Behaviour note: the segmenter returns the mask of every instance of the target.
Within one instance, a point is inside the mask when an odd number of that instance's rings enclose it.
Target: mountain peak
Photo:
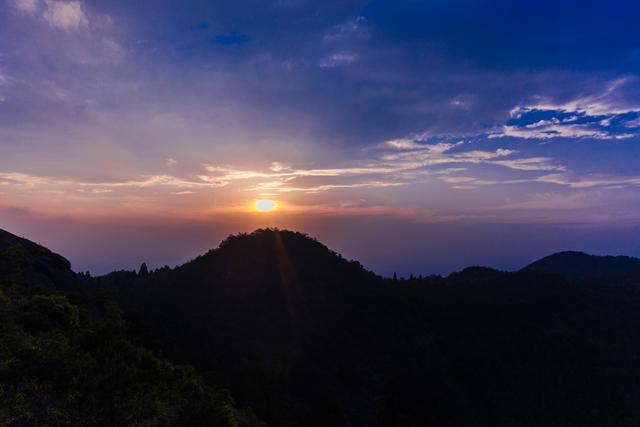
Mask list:
[[[576,280],[595,280],[609,278],[618,278],[636,270],[640,270],[640,259],[626,256],[599,256],[577,251],[561,251],[540,259],[526,266],[523,270],[558,274]]]
[[[245,233],[231,234],[220,243],[219,248],[222,249],[237,245],[241,245],[265,243],[271,243],[281,241],[290,243],[295,242],[299,244],[305,244],[313,246],[327,248],[316,239],[304,233],[277,228],[263,228],[257,229],[249,233]]]
[[[298,288],[315,288],[319,286],[341,286],[346,284],[350,277],[354,283],[360,282],[354,278],[374,277],[374,274],[364,269],[358,261],[349,261],[317,240],[303,233],[273,228],[255,230],[250,233],[242,233],[231,235],[222,241],[219,247],[175,269],[178,275],[186,274],[193,278],[195,284],[197,277],[206,277],[221,286],[239,287],[247,291],[251,289],[257,290],[272,286],[277,287],[283,284],[294,284]]]

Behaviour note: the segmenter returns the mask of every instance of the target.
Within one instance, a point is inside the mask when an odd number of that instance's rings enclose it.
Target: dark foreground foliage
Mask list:
[[[83,294],[72,291],[82,285],[66,267],[62,259],[41,248],[17,240],[12,243],[4,239],[0,252],[0,425],[5,426],[103,426],[140,426],[209,425],[232,426],[258,424],[253,416],[237,410],[228,392],[206,384],[193,368],[176,365],[156,356],[130,339],[120,310],[113,304],[106,303],[99,319],[89,317],[86,311],[70,301],[68,297],[43,284],[54,284],[67,290],[76,298]]]
[[[14,275],[5,274],[1,289],[2,337],[0,379],[7,403],[0,415],[17,425],[48,424],[177,425],[251,425],[256,418],[236,409],[231,398],[214,384],[229,390],[241,407],[252,407],[259,418],[274,426],[640,426],[640,281],[632,259],[592,259],[576,253],[563,254],[513,274],[476,266],[444,278],[383,279],[303,234],[276,230],[260,230],[230,237],[216,249],[176,269],[122,271],[98,278],[70,275],[72,284],[45,280],[48,261],[40,269],[46,273],[24,275],[41,287],[22,285]],[[4,253],[0,259],[15,265],[14,253]],[[589,262],[579,275],[581,258]]]

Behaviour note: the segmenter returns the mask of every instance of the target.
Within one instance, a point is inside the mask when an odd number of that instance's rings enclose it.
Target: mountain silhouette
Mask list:
[[[24,283],[37,279],[49,295],[63,296],[89,319],[79,327],[56,325],[56,334],[85,334],[77,331],[108,329],[119,341],[168,367],[137,377],[126,377],[110,383],[113,394],[139,403],[114,425],[148,424],[162,425],[160,414],[170,414],[168,425],[260,425],[258,418],[273,426],[538,426],[542,425],[627,426],[640,424],[640,368],[636,356],[640,351],[640,293],[635,286],[613,286],[585,261],[582,277],[578,261],[565,267],[555,254],[515,273],[474,266],[446,277],[436,276],[402,279],[383,278],[346,259],[309,236],[285,230],[267,229],[228,237],[219,247],[179,267],[116,272],[97,278],[74,274],[58,259],[62,273],[48,270],[56,256],[20,240]],[[144,420],[144,410],[153,399],[133,400],[130,389],[175,390],[176,402],[195,401],[189,406],[160,399]],[[191,366],[198,386],[197,398],[185,395],[184,376],[173,386],[163,381],[174,366]],[[95,358],[98,347],[109,361],[115,356],[101,337],[92,339],[92,346],[76,347],[76,352]],[[137,372],[149,364],[131,356],[119,361],[117,373]],[[70,292],[60,285],[71,274],[82,292]],[[88,425],[103,425],[107,411],[96,411]],[[6,269],[13,252],[0,251],[1,273]],[[83,393],[104,406],[105,399],[83,389]],[[19,366],[13,370],[15,376],[33,372]],[[18,285],[2,281],[4,294]],[[50,361],[42,354],[35,365],[46,366]],[[26,284],[20,292],[25,299],[31,290]],[[630,270],[605,269],[607,275]],[[87,373],[98,378],[102,373],[97,369]],[[66,352],[59,359],[72,358]]]
[[[372,425],[385,416],[385,408],[378,401],[388,398],[390,383],[397,374],[384,372],[404,356],[402,340],[419,338],[404,336],[412,327],[407,316],[401,314],[399,295],[393,295],[388,282],[363,268],[358,262],[348,261],[318,242],[300,233],[276,230],[258,230],[253,233],[228,237],[217,249],[173,270],[163,269],[141,277],[132,273],[128,286],[118,285],[114,298],[120,302],[151,345],[178,361],[195,365],[200,370],[213,373],[241,401],[245,401],[268,422],[277,425]],[[435,369],[428,387],[414,384],[418,401],[429,398],[443,407],[463,409],[462,398],[447,386],[446,374]],[[434,352],[421,351],[423,362],[433,368],[443,363],[434,345]],[[419,334],[426,348],[433,339],[426,327]],[[426,413],[423,418],[427,421],[442,414]],[[100,280],[102,288],[109,289],[108,277]]]
[[[88,277],[74,273],[66,259],[37,244],[0,230],[0,402],[0,426],[71,425],[96,426],[145,425],[183,425],[258,426],[262,425],[252,413],[238,410],[228,393],[212,384],[207,384],[191,367],[179,366],[155,355],[133,340],[128,331],[120,309],[86,284]]]
[[[635,273],[640,273],[640,259],[624,256],[600,256],[590,255],[583,252],[569,251],[555,253],[536,261],[525,267],[524,270],[548,273],[553,273],[561,275],[567,278],[584,281],[615,281],[627,277]]]
[[[44,247],[28,240],[17,236],[0,229],[0,267],[5,279],[11,278],[25,283],[42,285],[55,289],[68,289],[78,280],[71,269],[71,265],[68,260]]]

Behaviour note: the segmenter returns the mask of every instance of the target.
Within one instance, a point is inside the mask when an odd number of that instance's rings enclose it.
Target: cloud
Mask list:
[[[73,30],[88,26],[89,22],[87,17],[84,12],[80,1],[45,0],[46,9],[43,14],[44,19],[51,25],[56,28],[68,31]]]
[[[13,2],[14,8],[21,12],[29,14],[34,14],[39,6],[39,0],[14,0]]]
[[[626,132],[624,133],[613,133],[608,130],[601,128],[609,125],[601,122],[597,125],[591,124],[567,124],[558,120],[553,120],[549,121],[540,121],[534,124],[530,124],[523,127],[515,125],[509,126],[503,126],[498,130],[490,133],[487,137],[491,138],[512,137],[526,139],[539,139],[544,140],[556,138],[585,138],[606,140],[609,139],[625,139],[637,136],[636,134]]]
[[[584,176],[579,176],[569,173],[561,174],[549,174],[536,178],[536,182],[542,182],[565,186],[576,189],[583,188],[605,187],[609,188],[613,188],[621,186],[640,186],[640,176],[625,176],[605,174],[595,174]]]
[[[439,176],[438,179],[449,184],[455,184],[450,188],[469,190],[484,186],[522,184],[540,183],[551,184],[566,187],[572,189],[587,189],[600,188],[606,190],[621,189],[627,187],[633,187],[640,186],[640,176],[625,176],[605,174],[595,174],[582,176],[570,171],[561,166],[554,169],[560,171],[566,171],[561,173],[546,174],[534,177],[528,177],[512,179],[482,179],[470,176]],[[528,171],[536,171],[555,170],[550,167],[548,168],[534,166],[528,169],[521,169]],[[531,164],[535,165],[537,161],[526,159],[524,162],[526,168]],[[546,165],[546,160],[541,163]]]
[[[275,191],[276,194],[283,193],[301,192],[310,194],[324,192],[329,190],[342,189],[365,188],[371,187],[376,188],[396,187],[406,185],[409,183],[403,182],[370,181],[351,184],[328,184],[312,186],[294,187],[296,186],[285,186],[281,181],[274,181],[276,182],[264,183],[260,183],[254,187],[247,188],[246,191],[260,192],[265,191]]]
[[[450,189],[461,190],[474,190],[486,186],[504,185],[525,184],[533,181],[530,179],[498,179],[490,180],[467,176],[458,177],[452,176],[439,176],[438,179],[446,183],[453,184]]]
[[[464,143],[463,141],[453,143],[449,142],[426,143],[418,141],[412,141],[405,139],[387,141],[386,145],[393,148],[392,152],[382,155],[381,160],[390,161],[394,163],[397,170],[407,170],[447,164],[464,163],[474,164],[487,163],[491,163],[495,159],[508,156],[517,153],[515,150],[500,148],[493,150],[475,150],[454,152],[453,149],[460,149]]]
[[[568,193],[551,192],[539,193],[534,193],[528,196],[526,200],[521,202],[511,203],[500,206],[494,209],[512,210],[531,209],[580,209],[598,205],[603,197],[602,193],[590,191],[573,191]]]
[[[618,115],[633,112],[640,112],[640,103],[632,97],[628,97],[634,93],[628,89],[635,89],[629,86],[637,85],[637,78],[627,77],[620,77],[605,84],[604,89],[597,93],[580,97],[564,102],[555,102],[552,100],[542,98],[536,103],[527,104],[516,108],[512,111],[512,115],[516,115],[524,112],[536,110],[544,111],[547,110],[586,114],[590,116],[595,116]]]
[[[567,170],[565,166],[557,164],[551,158],[545,157],[533,157],[529,158],[524,158],[505,160],[495,160],[490,163],[500,165],[511,169],[527,171],[544,171],[555,170],[562,171]]]
[[[318,65],[322,68],[333,68],[348,65],[353,63],[357,61],[358,57],[355,53],[347,52],[337,52],[328,55],[321,60]]]
[[[637,100],[638,82],[636,78],[622,77],[606,84],[603,90],[595,94],[580,97],[564,102],[558,102],[540,97],[534,102],[521,105],[511,110],[509,123],[487,133],[489,138],[514,137],[514,138],[547,140],[557,138],[616,140],[638,137],[640,133],[630,131],[640,119],[640,104]]]
[[[334,42],[354,37],[360,39],[368,38],[368,33],[365,28],[367,20],[364,16],[359,16],[354,19],[347,22],[336,25],[326,32],[323,38],[326,41]]]
[[[632,137],[636,135],[626,133],[617,135],[611,135],[606,132],[591,128],[587,126],[575,125],[564,126],[558,125],[542,125],[538,127],[524,129],[513,126],[505,126],[499,131],[490,135],[489,138],[506,137],[513,137],[527,139],[540,139],[565,138],[581,138],[604,139],[624,139]]]
[[[45,177],[40,177],[22,173],[16,172],[0,172],[0,186],[5,185],[18,185],[23,186],[29,188],[35,187],[37,185],[44,185],[48,184],[53,181]]]
[[[466,144],[462,141],[429,143],[424,140],[424,134],[416,134],[379,144],[371,157],[353,160],[339,167],[296,167],[280,162],[271,162],[266,168],[237,168],[230,166],[204,165],[205,172],[188,178],[164,174],[144,175],[137,178],[101,182],[48,178],[13,172],[0,173],[0,183],[19,185],[29,187],[100,188],[109,189],[124,188],[137,189],[169,187],[191,191],[225,187],[235,184],[233,191],[243,191],[274,194],[299,193],[316,193],[344,189],[398,187],[417,182],[430,176],[439,177],[442,181],[453,184],[466,183],[473,186],[521,182],[515,180],[491,181],[455,176],[459,172],[469,172],[463,165],[482,165],[497,166],[519,171],[562,171],[566,169],[546,157],[512,157],[518,153],[514,150],[503,148],[491,150],[464,150]],[[177,164],[175,159],[169,158],[164,160],[167,168],[174,169]]]
[[[237,182],[252,182],[243,190],[272,194],[279,194],[297,192],[315,193],[339,189],[374,187],[393,187],[411,184],[430,176],[440,176],[440,180],[449,183],[471,182],[476,186],[530,182],[532,178],[501,180],[480,180],[475,178],[454,176],[458,172],[468,172],[466,167],[441,167],[466,164],[498,166],[516,171],[566,171],[565,167],[555,162],[550,157],[524,157],[508,158],[518,154],[515,150],[503,148],[491,150],[475,150],[461,151],[464,147],[464,141],[427,143],[425,134],[415,134],[383,142],[376,147],[377,156],[367,159],[354,160],[352,164],[341,167],[323,168],[297,168],[274,161],[267,170],[250,170],[212,165],[206,165],[207,174],[198,175],[200,180],[222,186]]]
[[[625,127],[632,128],[640,128],[640,116],[632,120],[626,121],[624,124]]]
[[[227,185],[227,182],[220,183],[201,180],[187,179],[169,175],[150,175],[142,176],[137,179],[133,179],[96,182],[33,175],[20,172],[0,172],[0,186],[17,186],[25,188],[57,188],[71,190],[84,189],[88,187],[99,189],[132,188],[169,187],[186,188],[209,187],[219,187]]]
[[[275,172],[279,172],[292,169],[291,168],[291,166],[279,163],[280,162],[272,162],[270,167],[268,168],[272,171]]]
[[[425,141],[429,136],[425,133],[421,134],[414,134],[401,138],[389,140],[383,143],[383,147],[401,150],[417,150],[424,149],[425,145],[420,143],[419,141]]]

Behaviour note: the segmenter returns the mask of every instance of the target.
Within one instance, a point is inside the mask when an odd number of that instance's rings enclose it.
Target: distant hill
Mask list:
[[[455,272],[449,275],[447,279],[449,282],[458,284],[467,283],[480,283],[500,278],[504,275],[504,272],[495,269],[484,267],[475,266],[473,267],[468,267],[459,272]]]
[[[630,274],[640,273],[640,259],[624,256],[599,256],[591,255],[581,252],[567,251],[553,254],[543,258],[528,265],[522,270],[559,274],[570,279],[592,281],[619,281],[625,278],[629,278]]]
[[[618,426],[640,425],[640,364],[640,287],[610,286],[609,275],[629,269],[591,269],[589,257],[572,264],[562,259],[549,270],[534,267],[515,272],[505,272],[474,266],[446,277],[391,279],[378,276],[306,235],[285,230],[267,229],[228,237],[219,247],[177,268],[116,272],[95,278],[74,274],[62,260],[41,247],[8,235],[0,251],[0,360],[10,361],[10,365],[0,364],[0,425],[65,424],[51,414],[62,414],[73,425],[260,425],[259,418],[272,426],[454,426],[529,427],[545,425]],[[69,277],[74,286],[59,286]],[[561,273],[574,272],[570,280]],[[578,275],[583,264],[587,275]]]

